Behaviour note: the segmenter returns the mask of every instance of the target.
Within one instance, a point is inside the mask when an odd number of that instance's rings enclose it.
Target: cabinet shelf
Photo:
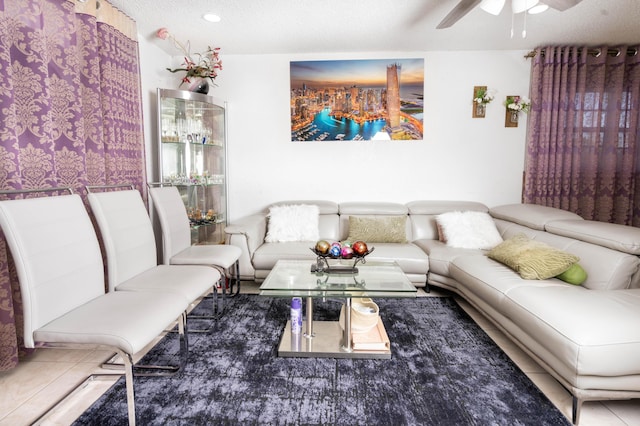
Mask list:
[[[179,146],[183,146],[187,144],[191,146],[201,146],[204,148],[213,148],[224,149],[224,145],[221,143],[215,143],[217,142],[210,143],[206,143],[184,142],[168,140],[163,140],[165,139],[161,140],[162,144],[169,144]]]
[[[218,218],[206,223],[191,223],[192,244],[213,244],[224,243],[227,212],[226,161],[226,102],[210,96],[186,91],[163,89],[158,89],[158,148],[160,160],[160,181],[177,187],[182,197],[189,216],[199,218],[211,212]]]

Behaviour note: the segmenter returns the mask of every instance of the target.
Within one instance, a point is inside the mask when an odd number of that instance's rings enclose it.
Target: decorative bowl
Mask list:
[[[357,264],[360,263],[366,263],[365,257],[374,251],[374,246],[366,250],[368,251],[359,254],[355,252],[348,253],[344,257],[342,250],[337,255],[337,252],[332,253],[331,250],[324,252],[319,251],[315,248],[309,248],[316,256],[316,263],[311,266],[311,271],[319,273],[352,274],[358,273]],[[331,260],[340,261],[341,264],[330,263]],[[349,265],[344,264],[345,261],[353,261],[353,263]]]

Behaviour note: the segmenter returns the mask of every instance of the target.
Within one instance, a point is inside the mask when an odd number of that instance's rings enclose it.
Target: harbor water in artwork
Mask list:
[[[383,131],[386,125],[386,120],[382,118],[360,124],[353,120],[344,117],[339,119],[330,115],[330,108],[325,108],[316,114],[314,120],[302,128],[292,133],[292,140],[301,141],[321,141],[325,140],[329,141],[352,140],[371,140],[379,132]]]

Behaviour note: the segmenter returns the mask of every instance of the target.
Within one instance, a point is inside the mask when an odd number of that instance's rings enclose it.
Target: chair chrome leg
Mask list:
[[[180,371],[183,371],[187,364],[188,360],[189,349],[188,334],[186,328],[187,327],[186,312],[181,315],[181,320],[179,321],[178,326],[180,342]]]
[[[51,405],[47,410],[31,423],[31,426],[40,426],[45,424],[49,424],[48,417],[52,412],[62,406],[81,392],[92,382],[100,380],[108,380],[114,382],[123,375],[119,373],[110,374],[102,373],[96,373],[88,376],[84,381],[68,392],[61,398]]]
[[[240,260],[236,261],[231,270],[230,277],[230,286],[229,297],[234,297],[240,294],[241,285],[239,265],[239,261]],[[234,283],[237,287],[234,293]]]
[[[135,426],[136,422],[135,397],[134,386],[133,364],[132,360],[131,355],[120,350],[118,350],[124,362],[125,376],[127,398],[128,412],[129,426]]]
[[[213,286],[212,291],[212,315],[188,315],[186,320],[203,320],[201,319],[210,320],[214,320],[212,324],[209,328],[205,329],[196,329],[190,328],[188,332],[195,333],[210,333],[214,329],[218,319],[222,316],[224,309],[224,291],[222,297],[222,308],[219,308],[219,304],[217,286],[222,281],[222,276],[219,281]]]
[[[156,365],[132,364],[132,375],[142,377],[163,377],[172,376],[182,371],[186,364],[188,356],[188,338],[186,316],[186,312],[183,312],[178,319],[178,329],[180,344],[180,361],[178,366],[170,365]],[[120,352],[118,352],[100,366],[104,369],[124,371],[126,375],[126,361]],[[123,359],[123,363],[118,363],[113,361],[119,356]]]

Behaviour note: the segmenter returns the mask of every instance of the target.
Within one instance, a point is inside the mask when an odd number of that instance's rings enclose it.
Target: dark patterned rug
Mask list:
[[[140,425],[263,425],[570,425],[568,421],[538,389],[451,298],[376,299],[392,345],[392,360],[373,360],[276,358],[276,349],[288,314],[289,300],[268,298],[252,295],[242,295],[231,300],[227,312],[211,334],[190,334],[190,363],[180,376],[168,378],[135,378],[137,418]],[[76,425],[126,425],[127,413],[124,380],[120,380],[77,420]],[[174,335],[162,340],[142,361],[148,363],[176,362],[178,350],[177,339]],[[337,319],[340,303],[328,301],[315,303],[315,319]]]

